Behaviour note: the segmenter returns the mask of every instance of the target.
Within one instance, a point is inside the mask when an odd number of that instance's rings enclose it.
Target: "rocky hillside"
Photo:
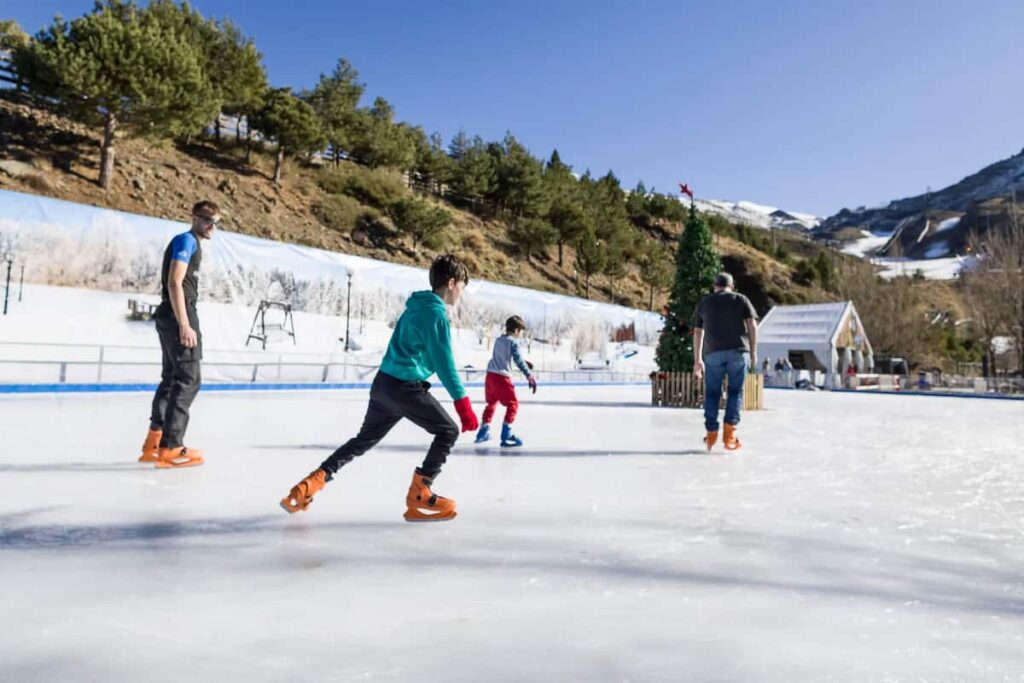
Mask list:
[[[186,220],[191,204],[201,198],[210,198],[222,205],[228,230],[400,263],[427,265],[438,251],[413,243],[364,197],[339,196],[325,177],[350,175],[365,183],[383,181],[351,163],[338,170],[293,162],[287,163],[284,186],[276,187],[271,181],[273,158],[259,151],[246,163],[244,151],[227,140],[218,144],[206,139],[172,143],[141,140],[118,140],[114,186],[108,193],[98,187],[98,133],[71,122],[8,91],[0,91],[0,188],[31,193],[158,217]],[[453,216],[438,248],[458,254],[468,262],[475,277],[581,297],[587,291],[582,276],[575,273],[573,250],[567,246],[560,266],[555,248],[525,258],[510,238],[504,223],[485,220],[433,199]],[[784,255],[719,234],[715,241],[728,268],[736,275],[741,290],[748,293],[762,312],[774,304],[828,300],[835,297],[811,283],[798,283],[797,259],[813,259],[823,248],[798,235],[779,233],[778,239],[787,245]],[[589,286],[590,298],[643,308],[660,309],[664,293],[653,296],[634,265],[621,277],[594,276]],[[663,223],[640,228],[673,247],[682,226]],[[400,182],[387,191],[411,194]]]
[[[984,235],[989,229],[1001,229],[1013,224],[1017,210],[1016,220],[1020,221],[1019,208],[1014,205],[1014,194],[1024,190],[1024,151],[1018,154],[989,166],[940,191],[896,200],[881,208],[845,209],[823,221],[812,233],[816,238],[846,242],[862,238],[867,234],[890,236],[877,253],[892,256],[900,255],[917,259],[938,258],[966,253],[971,234]]]

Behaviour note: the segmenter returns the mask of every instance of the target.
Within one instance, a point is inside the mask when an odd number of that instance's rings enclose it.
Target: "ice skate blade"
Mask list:
[[[205,462],[202,458],[194,460],[190,460],[183,463],[170,463],[163,461],[157,461],[155,464],[155,468],[160,469],[177,469],[201,466]]]
[[[297,504],[293,506],[291,503],[290,499],[285,498],[280,501],[279,505],[283,510],[289,514],[294,514],[303,511],[307,510],[309,503],[305,506],[301,506]]]
[[[453,512],[449,515],[443,515],[421,516],[414,513],[411,517],[408,511],[404,515],[405,521],[411,523],[424,523],[447,522],[452,520],[457,516],[457,512]]]
[[[502,448],[521,448],[524,444],[521,442],[503,442],[500,444]]]

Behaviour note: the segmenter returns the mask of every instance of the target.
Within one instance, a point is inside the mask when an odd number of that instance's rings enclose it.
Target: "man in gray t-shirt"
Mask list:
[[[757,366],[757,314],[748,298],[733,291],[733,277],[724,271],[715,277],[714,292],[700,301],[694,313],[694,373],[705,378],[705,395],[704,410],[707,435],[704,440],[709,452],[717,441],[719,425],[718,417],[723,379],[728,378],[727,400],[724,421],[723,444],[728,451],[738,450],[742,445],[736,437],[735,428],[739,421],[745,377],[750,367]]]

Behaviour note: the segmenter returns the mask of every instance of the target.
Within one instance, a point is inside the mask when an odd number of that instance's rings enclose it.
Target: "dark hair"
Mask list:
[[[208,200],[203,200],[193,205],[192,210],[192,215],[211,216],[220,212],[219,208],[217,204]]]
[[[468,284],[469,279],[468,270],[465,265],[452,254],[446,254],[436,258],[432,264],[429,273],[430,284],[432,289],[437,290],[444,288],[450,280],[454,279],[457,282],[461,281]]]
[[[506,333],[513,334],[519,330],[525,330],[527,326],[524,320],[519,316],[513,316],[508,318],[505,324],[506,328]]]

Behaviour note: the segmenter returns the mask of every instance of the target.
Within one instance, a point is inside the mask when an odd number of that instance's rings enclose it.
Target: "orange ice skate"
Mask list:
[[[327,481],[327,472],[322,469],[317,469],[292,488],[288,495],[280,501],[281,508],[290,514],[307,509],[313,500],[313,496],[323,488]]]
[[[417,470],[414,474],[407,496],[407,510],[404,515],[405,520],[411,522],[428,522],[449,521],[456,517],[456,504],[454,500],[438,496],[431,491],[432,479],[422,474]]]
[[[162,430],[154,430],[150,429],[147,434],[138,462],[143,463],[156,463],[159,459],[159,444],[162,437]]]
[[[735,451],[742,448],[742,443],[736,438],[736,426],[731,424],[724,424],[723,445],[727,451]]]
[[[718,436],[718,431],[708,431],[705,436],[703,440],[706,446],[709,453],[717,442]]]
[[[156,468],[175,468],[192,467],[201,465],[205,462],[202,456],[202,451],[187,448],[183,446],[171,448],[160,448],[158,458],[155,464]]]

